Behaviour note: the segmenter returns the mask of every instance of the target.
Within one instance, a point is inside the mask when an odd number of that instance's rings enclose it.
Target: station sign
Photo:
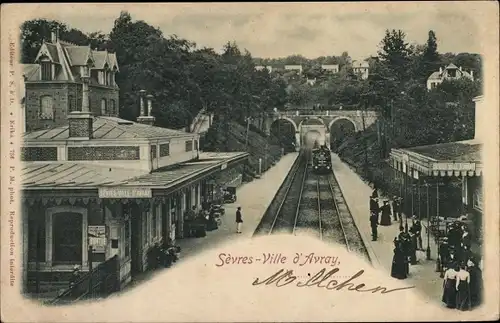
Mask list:
[[[99,190],[99,198],[152,198],[152,192],[150,188],[126,188],[120,187],[122,188],[112,187],[100,187]]]
[[[476,167],[475,163],[433,163],[432,168],[433,170],[452,171],[475,171]]]
[[[106,244],[107,244],[106,237],[106,226],[104,225],[90,225],[87,232],[89,243],[93,248],[95,252],[100,253],[105,252]]]

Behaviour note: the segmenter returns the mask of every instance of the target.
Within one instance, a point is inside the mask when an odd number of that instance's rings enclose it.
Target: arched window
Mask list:
[[[41,105],[40,112],[40,119],[54,119],[54,113],[53,98],[50,96],[42,96],[40,99],[40,107]]]
[[[111,99],[110,102],[110,106],[111,114],[115,116],[116,116],[117,113],[116,108],[116,104],[115,100]]]
[[[107,104],[106,99],[103,98],[101,101],[101,115],[106,115],[108,111],[107,110]]]

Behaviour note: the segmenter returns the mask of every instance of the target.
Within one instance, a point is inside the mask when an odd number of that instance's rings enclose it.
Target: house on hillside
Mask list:
[[[285,65],[285,70],[290,71],[296,71],[299,73],[297,74],[302,74],[303,69],[302,66],[303,65]]]
[[[256,67],[255,65],[255,70],[260,71],[264,69],[267,69],[268,73],[271,73],[273,69],[273,67],[271,66],[267,66],[257,65]]]
[[[307,78],[307,79],[306,81],[308,85],[313,86],[316,82],[316,78]]]
[[[119,116],[119,89],[115,81],[115,76],[119,69],[116,54],[105,51],[92,50],[90,46],[79,46],[60,40],[57,33],[52,32],[51,41],[44,41],[33,63],[23,65],[25,108],[25,125],[27,131],[42,129],[67,123],[67,117],[71,111],[80,111],[82,106],[82,92],[86,82],[88,87],[90,108],[94,115]]]
[[[369,75],[369,63],[366,61],[353,61],[352,64],[353,73],[360,76],[363,79],[367,79]]]
[[[444,68],[440,67],[439,70],[431,74],[427,80],[427,89],[430,90],[435,88],[445,80],[455,80],[463,78],[467,78],[474,81],[473,71],[468,72],[462,69],[462,67],[458,67],[452,63]]]
[[[334,64],[332,65],[322,65],[321,68],[327,72],[330,73],[334,74],[339,72],[339,66],[338,64]]]

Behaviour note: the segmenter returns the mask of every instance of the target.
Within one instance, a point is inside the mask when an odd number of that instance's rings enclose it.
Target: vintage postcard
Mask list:
[[[1,6],[1,186],[1,318],[3,322],[151,322],[474,321],[499,319],[499,6],[495,1],[439,2],[249,3],[176,3],[10,4]]]

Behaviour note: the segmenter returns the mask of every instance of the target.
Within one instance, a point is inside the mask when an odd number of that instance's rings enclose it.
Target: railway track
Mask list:
[[[297,159],[288,175],[265,214],[254,235],[282,233],[288,233],[296,235],[315,235],[323,241],[344,245],[349,252],[355,252],[369,259],[366,248],[334,174],[318,175],[308,168],[309,156],[308,152],[302,152]]]
[[[350,211],[334,173],[332,172],[328,177],[324,179],[329,187],[331,192],[332,200],[335,205],[335,209],[340,223],[340,228],[345,240],[345,245],[348,251],[357,253],[370,261],[370,259],[363,240]]]
[[[273,200],[266,211],[261,221],[254,232],[254,236],[263,235],[281,232],[293,233],[293,229],[296,225],[297,218],[300,208],[299,203],[301,199],[307,169],[308,155],[306,152],[301,152],[292,166],[288,175],[278,190]]]

